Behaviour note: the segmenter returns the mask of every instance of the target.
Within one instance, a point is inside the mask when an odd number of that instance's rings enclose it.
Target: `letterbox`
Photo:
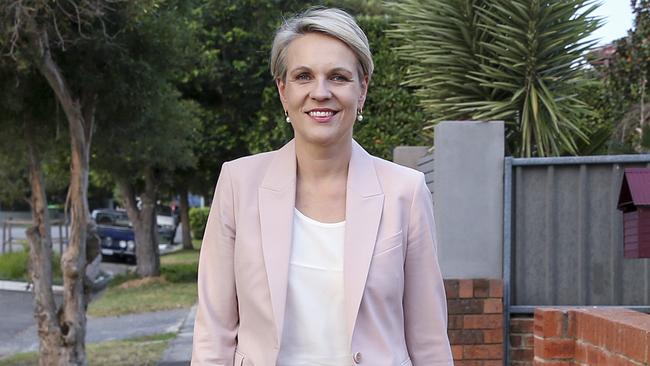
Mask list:
[[[625,168],[618,203],[618,209],[623,212],[624,232],[624,258],[650,258],[650,168]]]

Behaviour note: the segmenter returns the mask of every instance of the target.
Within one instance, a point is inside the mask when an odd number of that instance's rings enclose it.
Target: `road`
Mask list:
[[[25,226],[12,226],[10,230],[8,228],[5,233],[2,233],[2,238],[8,239],[10,234],[12,239],[11,246],[8,242],[3,249],[2,243],[2,239],[0,239],[0,253],[1,255],[4,248],[4,252],[15,251],[21,251],[25,247],[20,243],[26,240]],[[55,252],[60,252],[60,237],[66,237],[66,228],[62,226],[60,231],[58,226],[53,226],[51,229],[51,233],[53,241],[53,248]],[[178,225],[174,239],[174,243],[180,243],[182,239],[182,226]]]

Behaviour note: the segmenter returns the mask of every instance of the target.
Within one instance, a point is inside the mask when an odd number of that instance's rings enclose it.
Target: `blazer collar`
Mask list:
[[[352,336],[370,265],[382,212],[384,195],[374,167],[373,158],[354,140],[348,171],[346,202],[346,225],[344,247],[344,292],[347,330],[350,341]],[[281,342],[285,311],[292,237],[296,186],[296,168],[295,141],[291,141],[275,152],[258,192],[262,247],[276,326],[278,346]]]
[[[373,157],[354,140],[352,142],[352,150],[348,173],[347,188],[353,190],[363,197],[371,196],[383,193],[372,162]],[[295,141],[292,139],[280,149],[276,151],[268,169],[261,184],[261,188],[264,188],[279,192],[292,187],[295,194],[296,174],[296,169]]]

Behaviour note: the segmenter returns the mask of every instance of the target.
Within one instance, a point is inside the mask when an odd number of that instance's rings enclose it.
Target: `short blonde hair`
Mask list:
[[[275,79],[285,80],[287,71],[286,66],[286,56],[288,45],[294,40],[308,33],[319,33],[333,37],[345,43],[355,54],[361,67],[360,76],[367,76],[370,80],[374,67],[372,56],[367,38],[352,16],[340,9],[332,8],[313,7],[284,21],[276,33],[272,47],[270,61],[270,71]]]

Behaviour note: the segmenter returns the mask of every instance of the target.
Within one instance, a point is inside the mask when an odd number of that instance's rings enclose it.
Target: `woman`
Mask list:
[[[277,32],[272,49],[271,66],[287,120],[293,126],[295,138],[279,150],[243,158],[223,164],[202,245],[199,268],[199,302],[194,334],[193,365],[302,366],[335,366],[359,364],[374,366],[428,366],[453,364],[446,331],[446,299],[436,255],[431,197],[421,173],[371,156],[352,139],[353,124],[363,122],[362,112],[373,65],[366,36],[348,14],[336,9],[315,8],[286,21]]]

